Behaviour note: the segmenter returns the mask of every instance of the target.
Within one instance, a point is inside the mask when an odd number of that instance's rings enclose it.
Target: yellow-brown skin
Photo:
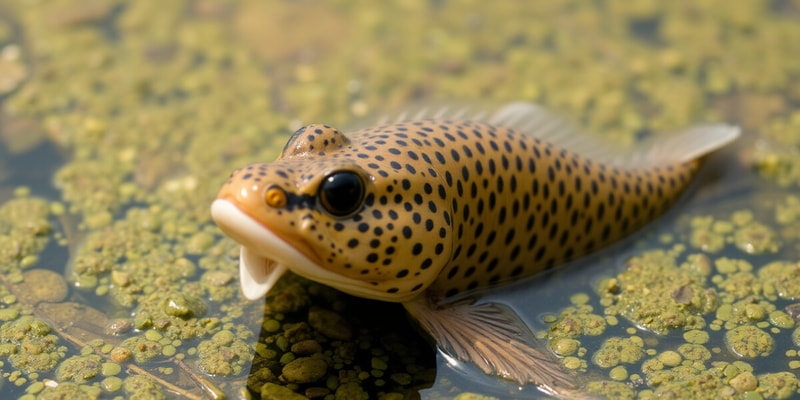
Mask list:
[[[700,164],[696,161],[631,170],[621,170],[585,159],[576,154],[509,129],[463,120],[427,120],[379,126],[345,135],[326,125],[310,125],[295,133],[277,161],[267,164],[254,164],[234,171],[219,194],[323,268],[366,283],[375,290],[365,297],[388,301],[406,302],[425,292],[437,301],[531,275],[594,251],[635,231],[665,211],[685,189]],[[356,175],[364,185],[364,195],[354,212],[344,216],[333,216],[320,201],[320,184],[337,171]]]

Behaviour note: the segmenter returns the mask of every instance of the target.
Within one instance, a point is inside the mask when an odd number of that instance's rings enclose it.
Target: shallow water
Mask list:
[[[794,322],[774,321],[773,314],[795,304],[800,276],[780,268],[786,279],[774,283],[757,272],[774,261],[797,263],[800,255],[800,207],[789,199],[800,197],[800,75],[792,55],[800,53],[800,4],[794,1],[710,2],[500,2],[411,1],[396,4],[367,2],[151,1],[68,1],[17,2],[0,0],[0,335],[0,398],[57,394],[120,396],[147,389],[171,397],[211,397],[215,391],[237,399],[283,388],[315,398],[453,398],[466,391],[502,398],[539,397],[540,393],[444,363],[415,330],[400,307],[356,299],[297,278],[287,278],[265,302],[244,302],[236,287],[237,247],[211,225],[207,207],[230,170],[250,162],[273,160],[293,130],[312,121],[342,125],[414,103],[450,99],[501,104],[512,99],[538,102],[559,110],[624,148],[649,132],[674,130],[698,121],[725,121],[743,126],[744,138],[734,147],[716,155],[684,202],[632,239],[556,271],[484,294],[480,301],[498,301],[515,310],[547,346],[563,339],[565,320],[591,317],[605,329],[568,336],[581,344],[563,359],[576,364],[580,380],[613,382],[620,396],[651,396],[691,385],[693,375],[710,374],[708,392],[678,394],[703,398],[755,391],[764,397],[797,396],[797,381],[778,389],[766,374],[784,371],[795,377],[800,366]],[[639,256],[643,270],[665,261],[652,253],[674,248],[679,266],[689,254],[705,254],[711,268],[699,287],[716,291],[718,302],[712,311],[692,313],[706,324],[690,331],[708,331],[708,359],[685,350],[687,327],[674,323],[663,335],[647,331],[663,321],[629,321],[617,307],[626,293],[649,283],[625,281],[630,286],[610,289],[609,278],[623,282],[628,259]],[[775,340],[770,354],[737,358],[722,337],[738,326],[756,326]],[[610,337],[642,339],[641,358],[615,366],[593,359]],[[286,366],[303,357],[325,359],[323,371],[311,378],[292,377]],[[26,357],[26,350],[53,352],[52,362]],[[723,258],[748,261],[748,268],[713,264]],[[50,328],[37,331],[26,315],[32,315]],[[666,297],[690,294],[678,283]],[[758,384],[746,386],[748,367]],[[673,352],[681,356],[677,365],[667,365]],[[67,293],[54,294],[66,282]]]

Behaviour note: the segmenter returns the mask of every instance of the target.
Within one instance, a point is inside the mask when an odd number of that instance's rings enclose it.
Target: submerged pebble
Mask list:
[[[294,360],[285,365],[282,370],[282,376],[286,381],[294,383],[305,383],[314,382],[325,376],[328,366],[324,360],[310,357],[302,357]]]
[[[262,386],[260,391],[261,399],[266,400],[305,400],[308,398],[300,394],[296,393],[290,389],[273,383],[267,383]]]
[[[348,340],[352,337],[352,330],[350,324],[342,317],[338,314],[332,311],[323,309],[319,307],[312,307],[309,312],[308,319],[310,326],[331,339]]]
[[[758,385],[758,379],[750,371],[746,371],[737,375],[729,380],[728,382],[736,391],[741,392],[746,392],[754,390]]]

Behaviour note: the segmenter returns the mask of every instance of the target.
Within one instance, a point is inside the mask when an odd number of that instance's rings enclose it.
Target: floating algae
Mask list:
[[[738,158],[757,170],[768,190],[770,182],[786,188],[765,205],[751,199],[737,209],[699,213],[690,202],[680,213],[696,215],[695,221],[669,231],[673,242],[635,248],[633,264],[652,282],[605,271],[602,285],[576,287],[577,276],[548,299],[568,299],[577,291],[590,294],[589,301],[546,310],[555,323],[544,325],[552,346],[576,372],[592,368],[593,351],[610,338],[642,337],[643,360],[600,371],[605,380],[588,384],[590,390],[615,398],[768,396],[787,397],[797,392],[797,381],[785,372],[798,358],[785,352],[797,327],[790,322],[797,293],[794,271],[800,251],[800,171],[798,113],[790,108],[800,100],[800,86],[792,55],[799,53],[797,7],[793,2],[592,2],[566,1],[466,5],[456,2],[326,2],[318,8],[285,3],[182,1],[81,1],[17,2],[0,2],[0,148],[0,268],[7,280],[0,289],[0,320],[5,330],[34,324],[29,313],[83,315],[74,301],[88,301],[119,322],[97,350],[129,366],[136,366],[131,350],[118,344],[133,338],[161,346],[152,359],[173,367],[182,359],[197,373],[196,362],[205,353],[197,345],[226,330],[248,344],[255,355],[250,371],[215,380],[232,397],[246,386],[264,398],[362,396],[397,398],[434,383],[431,354],[397,311],[363,304],[294,277],[263,304],[242,304],[237,286],[236,247],[208,224],[207,204],[230,169],[245,162],[273,160],[293,130],[310,121],[340,123],[372,111],[401,108],[420,98],[540,101],[564,111],[621,146],[629,146],[637,135],[670,129],[703,119],[740,123],[756,143]],[[60,324],[50,323],[50,334],[23,340],[59,354],[54,360],[12,362],[12,351],[24,342],[2,341],[3,394],[33,398],[124,396],[163,397],[171,391],[151,377],[120,375],[49,385],[58,366],[80,352]],[[39,130],[70,159],[55,176],[23,175],[59,185],[58,199],[43,199],[33,182],[19,182],[6,155],[22,156],[42,139],[26,144],[20,139]],[[61,274],[67,257],[48,253],[55,243],[68,246],[72,266],[69,305],[58,310],[44,297],[24,298],[10,289],[28,282],[24,272],[51,268]],[[731,363],[723,334],[741,326],[754,326],[775,340],[771,355]],[[476,387],[441,366],[435,387],[421,392],[425,398],[452,398],[461,390],[490,393],[501,399],[518,389]],[[280,379],[286,365],[306,357],[326,359],[326,375],[310,383],[293,383]],[[196,387],[180,368],[142,363],[153,371],[186,388]],[[335,313],[349,325],[350,331],[321,324],[320,311]],[[32,187],[30,195],[10,195],[20,183]],[[753,177],[741,169],[731,188]],[[658,373],[641,371],[644,364],[662,366]],[[181,294],[169,308],[165,293]],[[193,306],[191,299],[203,299],[205,312]],[[658,300],[653,312],[646,311],[647,300]],[[36,372],[23,372],[24,365],[38,365]],[[699,184],[698,197],[712,184]],[[33,166],[57,161],[37,159]],[[9,122],[25,129],[6,129]]]
[[[629,319],[639,326],[657,333],[666,333],[670,328],[701,329],[705,327],[706,323],[702,315],[713,311],[717,308],[717,292],[704,286],[707,276],[704,269],[694,267],[691,260],[702,261],[690,256],[685,263],[676,266],[676,257],[683,252],[683,246],[677,246],[668,252],[658,251],[646,253],[627,262],[626,270],[616,277],[601,283],[601,300],[607,303],[606,313],[612,315],[620,315]]]
[[[795,257],[793,232],[786,229],[793,221],[785,207],[794,203],[792,195],[768,198],[752,211],[718,212],[693,218],[678,224],[678,234],[696,238],[699,227],[711,235],[724,238],[718,242],[722,246],[689,251],[682,245],[669,245],[654,238],[648,241],[650,250],[637,250],[625,263],[625,268],[613,278],[603,278],[597,283],[599,300],[605,314],[625,316],[633,325],[659,335],[635,335],[636,330],[626,329],[626,335],[607,338],[597,347],[594,338],[577,329],[563,330],[563,316],[548,321],[550,343],[556,355],[572,355],[558,350],[564,348],[597,348],[578,354],[578,358],[590,358],[596,366],[609,369],[608,378],[635,383],[642,377],[649,387],[638,391],[638,397],[707,398],[753,392],[777,398],[787,398],[797,394],[796,375],[779,369],[795,369],[797,352],[792,350],[786,352],[781,362],[776,360],[790,342],[797,341],[793,308],[779,309],[781,300],[795,301],[794,288],[798,280],[796,263],[762,257],[763,252],[742,245],[732,238],[744,236],[754,226],[769,227],[772,236],[766,252]],[[592,307],[584,306],[579,316],[574,316],[576,307],[564,308],[571,321],[578,321],[592,315]],[[587,389],[594,393],[615,393],[607,383],[597,381],[588,383]],[[631,368],[622,369],[626,359],[641,370],[643,376],[627,373]],[[732,356],[754,363],[729,362]],[[628,342],[642,344],[639,348],[623,345]],[[777,204],[784,205],[776,212],[768,212]],[[564,340],[576,341],[565,347]],[[566,364],[572,356],[562,359]]]

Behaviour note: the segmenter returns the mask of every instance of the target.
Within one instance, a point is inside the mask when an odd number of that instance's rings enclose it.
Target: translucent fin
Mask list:
[[[379,118],[378,123],[390,123],[430,118],[455,119],[465,119],[512,129],[522,134],[529,135],[597,162],[624,168],[635,168],[648,165],[683,163],[702,156],[738,138],[739,128],[734,126],[718,124],[697,125],[672,134],[656,134],[628,151],[622,151],[617,147],[609,145],[601,137],[584,132],[569,120],[536,104],[523,102],[511,102],[499,108],[494,108],[477,105],[460,105],[456,106],[434,105],[420,105],[413,107],[394,117],[386,116]]]
[[[358,126],[363,127],[370,127],[376,124],[387,124],[426,119],[469,120],[509,128],[524,134],[530,135],[555,144],[566,144],[572,141],[581,142],[581,136],[585,136],[572,124],[568,120],[557,115],[536,104],[523,102],[513,102],[501,106],[484,104],[480,102],[456,102],[451,103],[437,102],[430,104],[425,103],[413,105],[394,115],[390,114],[382,115]]]
[[[406,309],[435,340],[440,351],[448,358],[475,365],[488,375],[495,375],[522,385],[531,384],[536,386],[542,391],[555,397],[572,399],[591,398],[591,396],[581,392],[577,377],[563,367],[560,361],[538,342],[524,324],[518,319],[514,313],[497,304],[489,303],[475,305],[465,301],[441,308],[435,308],[428,299],[423,297],[410,302],[403,303]]]
[[[700,157],[722,147],[738,138],[740,131],[739,127],[722,124],[707,124],[691,126],[681,131],[669,134],[662,134],[656,135],[642,142],[638,147],[641,151],[630,152],[632,156],[626,162],[631,165],[678,163],[687,162]]]
[[[653,135],[628,151],[622,151],[607,144],[599,137],[582,132],[573,124],[535,104],[518,102],[508,104],[493,114],[487,122],[499,126],[510,128],[522,133],[531,135],[554,145],[577,153],[594,161],[624,168],[634,168],[651,165],[684,163],[705,155],[735,140],[739,135],[740,131],[738,127],[722,124],[696,125],[675,133]]]
[[[491,107],[477,103],[463,102],[463,105],[458,102],[432,102],[413,105],[396,114],[385,114],[379,116],[362,127],[369,127],[375,124],[384,124],[395,123],[425,119],[439,119],[468,120],[484,122],[488,122],[488,118],[498,107]]]

